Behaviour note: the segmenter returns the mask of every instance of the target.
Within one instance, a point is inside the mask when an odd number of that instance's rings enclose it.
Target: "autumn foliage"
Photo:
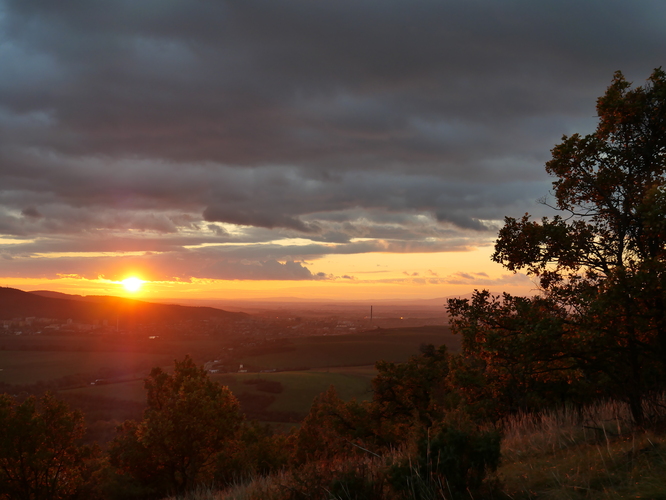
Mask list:
[[[111,463],[143,487],[161,494],[172,493],[182,494],[202,480],[211,480],[217,455],[222,452],[235,435],[242,419],[238,402],[227,387],[212,382],[203,368],[197,366],[189,356],[182,361],[176,361],[173,374],[166,373],[160,368],[154,368],[145,382],[148,406],[141,422],[126,421],[121,428],[119,435],[110,448]]]
[[[539,280],[541,294],[531,298],[509,296],[492,297],[486,292],[477,292],[472,300],[453,300],[448,303],[453,327],[463,335],[466,354],[480,360],[494,396],[504,401],[505,411],[534,408],[542,404],[597,397],[617,398],[630,404],[635,423],[642,425],[657,416],[646,410],[654,396],[664,390],[666,382],[666,81],[666,73],[657,68],[643,87],[632,88],[619,71],[605,94],[597,102],[599,123],[594,134],[566,136],[554,149],[545,169],[557,179],[553,183],[555,217],[533,222],[528,214],[519,219],[507,217],[496,243],[493,259],[513,271],[523,270]]]
[[[85,460],[93,455],[90,450],[79,445],[78,441],[84,433],[84,419],[80,412],[70,411],[66,404],[47,394],[39,400],[33,396],[20,403],[8,395],[0,395],[0,498],[11,500],[56,500],[70,498],[82,487],[85,479],[87,464]]]

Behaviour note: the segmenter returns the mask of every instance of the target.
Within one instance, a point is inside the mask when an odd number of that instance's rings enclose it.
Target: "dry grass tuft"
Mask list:
[[[505,427],[505,437],[502,444],[503,465],[498,469],[506,492],[513,499],[608,499],[635,498],[666,499],[666,436],[630,428],[630,410],[622,403],[608,402],[587,407],[582,410],[565,409],[533,415],[520,415],[507,420]]]

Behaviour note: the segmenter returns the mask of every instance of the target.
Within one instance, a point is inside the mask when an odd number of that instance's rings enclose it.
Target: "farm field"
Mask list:
[[[127,401],[144,404],[146,403],[146,392],[144,388],[144,380],[142,378],[138,379],[122,382],[99,385],[93,385],[58,391],[58,394],[67,395],[90,396]]]
[[[353,371],[347,372],[343,370],[332,372],[310,370],[304,371],[256,374],[235,374],[232,381],[226,376],[220,382],[230,388],[235,395],[246,393],[255,395],[268,394],[276,398],[266,409],[269,411],[307,413],[315,397],[333,385],[342,399],[347,400],[354,398],[361,400],[370,398],[370,381],[374,374],[361,374]],[[256,385],[246,383],[257,378],[280,383],[283,387],[283,392],[272,394],[258,390]],[[211,379],[216,380],[215,375]]]
[[[152,353],[123,352],[49,351],[10,351],[2,350],[0,354],[0,383],[15,384],[21,385],[41,382],[47,382],[66,377],[81,375],[91,382],[98,379],[116,376],[132,376],[145,377],[152,366],[169,365],[173,364],[173,356],[164,354]]]
[[[374,367],[353,367],[349,369],[343,368],[327,371],[315,370],[258,374],[252,373],[212,375],[211,379],[229,387],[232,392],[243,401],[243,394],[250,405],[260,405],[260,410],[266,412],[292,413],[302,415],[308,412],[314,398],[334,384],[341,398],[348,400],[355,398],[361,400],[370,398],[371,379],[375,374]],[[90,386],[58,391],[63,395],[89,396],[136,402],[144,404],[146,400],[143,379],[124,382]],[[257,385],[246,383],[257,378],[281,384],[282,391],[278,393],[269,393],[259,390]]]
[[[17,385],[34,384],[41,381],[47,383],[68,377],[76,378],[80,384],[87,384],[97,379],[145,377],[153,366],[160,366],[168,370],[175,359],[180,359],[189,352],[198,364],[208,360],[221,348],[220,342],[207,339],[181,341],[155,342],[126,338],[34,336],[21,338],[8,337],[0,340],[0,383]],[[422,327],[416,328],[381,330],[348,335],[306,337],[283,339],[274,347],[247,348],[240,351],[232,363],[242,364],[251,371],[269,370],[290,371],[308,369],[332,369],[336,367],[371,366],[379,359],[401,363],[417,352],[422,343],[447,344],[452,351],[458,348],[458,339],[451,334],[447,327]],[[63,385],[70,386],[78,383],[73,381]]]
[[[51,386],[68,387],[89,383],[97,379],[145,377],[153,366],[172,366],[175,359],[181,359],[188,353],[200,364],[224,348],[224,340],[205,337],[187,339],[151,340],[144,336],[106,335],[48,335],[0,336],[0,384],[24,385],[42,382]]]
[[[238,358],[238,362],[251,369],[258,370],[266,370],[275,369],[279,370],[310,369],[346,366],[363,366],[372,365],[379,360],[395,362],[404,362],[412,355],[417,354],[421,344],[447,345],[450,350],[455,351],[459,349],[459,338],[453,335],[447,326],[430,326],[429,327],[386,329],[347,335],[306,337],[290,339],[288,343],[274,350],[258,349],[256,355],[251,352]]]
[[[343,400],[371,398],[371,380],[377,374],[373,364],[380,359],[401,363],[417,353],[422,343],[447,344],[451,350],[458,350],[458,339],[451,334],[447,327],[432,327],[383,329],[347,335],[283,338],[274,342],[251,344],[226,353],[235,355],[225,362],[226,367],[243,366],[250,372],[211,373],[211,379],[228,386],[240,401],[242,409],[248,418],[275,423],[294,424],[306,415],[315,397],[333,385]],[[0,384],[27,385],[43,382],[57,391],[59,396],[85,411],[95,425],[110,436],[116,423],[139,413],[147,400],[143,381],[152,367],[159,366],[168,371],[172,368],[174,359],[181,359],[189,351],[199,365],[210,359],[223,346],[209,339],[161,342],[146,342],[128,338],[34,337],[21,339],[9,338],[0,343]],[[260,370],[275,370],[261,374]]]

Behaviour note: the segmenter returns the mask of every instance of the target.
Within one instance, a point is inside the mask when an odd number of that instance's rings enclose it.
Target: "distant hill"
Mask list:
[[[69,300],[86,301],[84,302],[96,301],[95,299],[99,298],[99,296],[86,296],[67,294],[59,292],[44,290],[38,290],[36,291],[31,291],[26,293],[38,295],[43,297],[59,299]]]
[[[97,320],[124,321],[144,323],[215,319],[232,320],[246,318],[248,314],[231,312],[211,307],[195,307],[167,304],[159,304],[124,298],[107,296],[79,296],[47,291],[27,292],[11,288],[0,287],[0,320],[27,317],[51,318],[64,320],[69,319],[82,322],[89,322]]]
[[[191,305],[216,307],[253,313],[261,313],[281,309],[294,311],[298,315],[303,314],[307,311],[317,311],[324,314],[345,314],[340,311],[347,311],[364,309],[369,312],[370,306],[374,306],[375,314],[382,315],[393,314],[399,316],[412,316],[417,310],[422,318],[429,314],[446,318],[446,308],[448,299],[458,298],[463,299],[471,299],[475,293],[471,291],[467,293],[428,299],[413,298],[407,299],[335,299],[284,297],[256,298],[226,298],[204,299],[197,298],[157,299],[163,303],[174,302]],[[491,291],[491,295],[501,295],[502,291]]]

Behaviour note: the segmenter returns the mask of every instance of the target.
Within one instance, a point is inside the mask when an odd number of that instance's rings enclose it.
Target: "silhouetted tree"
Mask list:
[[[486,359],[494,351],[508,353],[500,338],[516,347],[524,342],[525,350],[516,353],[525,357],[527,373],[542,370],[579,372],[597,384],[611,386],[613,395],[629,402],[636,423],[644,422],[643,405],[646,396],[656,389],[663,389],[666,357],[666,73],[657,68],[644,86],[635,88],[618,72],[604,95],[596,102],[599,123],[594,134],[565,137],[552,151],[552,159],[546,165],[547,172],[558,178],[553,183],[555,202],[553,206],[563,214],[536,222],[527,215],[518,220],[507,216],[496,243],[493,260],[513,271],[523,270],[538,278],[543,294],[541,299],[528,299],[522,304],[532,312],[545,304],[550,311],[515,330],[509,325],[521,322],[515,297],[505,296],[502,316],[489,297],[477,296],[466,308],[463,301],[451,301],[449,307],[456,325],[489,337]],[[484,319],[484,310],[491,311]]]
[[[546,297],[523,298],[505,294],[501,297],[491,295],[486,291],[476,291],[471,299],[451,299],[448,304],[451,328],[463,337],[463,356],[455,359],[452,368],[451,383],[457,388],[457,392],[476,417],[495,421],[508,414],[523,410],[537,410],[579,395],[584,377],[580,365],[581,345],[578,338],[567,330],[567,311]]]
[[[373,410],[381,418],[392,421],[396,427],[408,427],[412,425],[415,418],[421,423],[428,426],[441,417],[447,399],[451,391],[447,380],[449,373],[449,356],[445,344],[436,349],[433,345],[423,345],[419,356],[412,356],[407,362],[398,364],[382,361],[377,362],[376,366],[378,373],[372,382],[374,391],[373,400]]]
[[[234,436],[242,420],[238,402],[227,387],[211,381],[203,368],[197,366],[188,355],[183,361],[176,361],[173,374],[166,373],[160,368],[154,368],[145,382],[148,407],[141,422],[127,421],[119,429],[120,434],[110,447],[110,456],[112,464],[134,478],[140,483],[158,493],[172,492],[178,494],[185,493],[203,478],[212,477],[216,456]]]

